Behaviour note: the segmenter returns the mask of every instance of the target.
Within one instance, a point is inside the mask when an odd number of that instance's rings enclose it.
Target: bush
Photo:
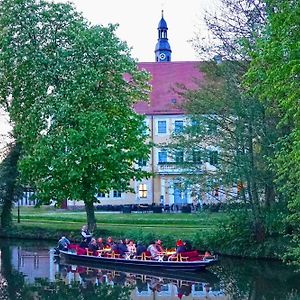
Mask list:
[[[193,242],[197,249],[215,251],[219,253],[236,256],[247,257],[274,258],[283,258],[284,254],[288,251],[289,239],[281,234],[273,234],[278,229],[278,225],[271,225],[270,216],[264,216],[261,225],[263,229],[267,228],[265,222],[268,221],[268,229],[263,235],[263,240],[257,241],[257,223],[254,222],[252,216],[249,211],[242,211],[238,210],[230,213],[230,218],[221,222],[215,228],[206,233],[200,232],[195,235]],[[272,234],[270,234],[270,228],[272,228]]]

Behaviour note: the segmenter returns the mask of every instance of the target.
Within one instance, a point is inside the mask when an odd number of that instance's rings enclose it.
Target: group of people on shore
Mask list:
[[[85,224],[81,230],[81,241],[79,245],[82,248],[90,250],[88,251],[96,252],[99,250],[109,249],[113,252],[117,253],[123,256],[127,253],[131,254],[134,256],[140,256],[146,252],[150,253],[152,259],[158,259],[159,255],[167,250],[163,248],[162,242],[160,239],[153,241],[146,247],[142,242],[138,241],[136,244],[133,239],[121,239],[115,242],[112,237],[108,237],[106,240],[101,237],[95,239],[89,231],[87,226]],[[192,250],[192,246],[190,242],[186,240],[187,241],[178,240],[174,250],[175,254],[191,251]],[[67,250],[70,242],[66,237],[62,237],[58,243],[58,250]]]

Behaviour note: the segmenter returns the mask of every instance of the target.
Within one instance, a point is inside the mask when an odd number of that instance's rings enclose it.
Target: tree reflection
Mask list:
[[[95,285],[91,284],[83,285],[78,282],[73,282],[69,284],[65,284],[61,279],[54,282],[51,282],[47,279],[38,278],[33,284],[27,283],[23,280],[17,281],[13,285],[13,280],[8,280],[1,285],[0,299],[33,300],[37,300],[41,299],[49,300],[53,299],[57,300],[78,299],[89,299],[125,300],[129,300],[131,287],[113,286],[107,284]],[[20,278],[24,278],[19,272],[12,272],[13,278],[16,278],[15,275]]]
[[[9,246],[4,244],[1,248],[1,286],[0,285],[1,291],[1,299],[34,299],[29,297],[28,297],[26,289],[24,289],[25,284],[25,280],[23,275],[15,270],[12,266],[12,254],[11,250]],[[23,297],[26,296],[27,298]]]
[[[37,300],[41,299],[45,300],[56,299],[60,300],[77,299],[86,299],[90,300],[92,299],[123,300],[130,300],[130,295],[131,287],[126,287],[119,285],[112,286],[104,283],[97,285],[87,279],[83,280],[83,284],[74,281],[68,284],[58,277],[55,282],[51,282],[47,279],[37,278],[34,283],[27,283],[23,274],[15,270],[12,265],[12,251],[8,245],[1,245],[1,256],[0,291],[0,299],[6,300]]]
[[[50,282],[46,279],[37,279],[35,283],[31,285],[28,285],[34,295],[34,299],[43,299],[48,300],[53,299],[63,299],[61,300],[70,299],[99,299],[116,300],[114,299],[122,300],[126,300],[130,299],[130,288],[116,285],[117,286],[113,286],[106,284],[96,285],[91,283],[91,282],[86,285],[83,285],[78,282],[71,282],[70,284],[66,284],[62,280],[58,280],[54,282]]]
[[[300,280],[300,274],[295,271],[297,270],[278,262],[240,259],[230,259],[222,258],[222,263],[215,267],[214,269],[222,282],[224,291],[226,295],[230,296],[230,299],[253,299],[257,300],[274,299],[284,299],[288,300],[300,298],[300,288],[299,284]]]

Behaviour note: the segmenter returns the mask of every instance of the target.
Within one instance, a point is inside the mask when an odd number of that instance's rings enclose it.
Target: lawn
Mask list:
[[[97,232],[104,236],[112,235],[116,237],[132,235],[139,235],[138,233],[154,235],[158,236],[161,234],[181,238],[188,238],[193,236],[199,232],[206,232],[218,226],[219,222],[227,216],[223,213],[211,213],[207,212],[193,213],[132,213],[128,214],[122,213],[96,212],[97,226]],[[84,211],[74,211],[64,210],[46,207],[37,208],[27,207],[20,207],[20,216],[21,222],[17,225],[17,209],[13,209],[14,221],[18,228],[28,231],[34,228],[34,230],[46,230],[50,232],[63,231],[74,234],[79,233],[82,225],[86,223],[86,215]]]

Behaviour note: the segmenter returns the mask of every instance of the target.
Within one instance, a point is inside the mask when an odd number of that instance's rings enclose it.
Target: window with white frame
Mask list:
[[[184,160],[184,155],[183,151],[176,151],[175,154],[175,162],[178,163],[182,163]]]
[[[139,159],[138,162],[138,166],[143,167],[143,166],[147,166],[147,160],[143,159]]]
[[[167,122],[165,121],[161,121],[163,120],[157,122],[157,133],[160,134],[166,134],[167,132]]]
[[[209,162],[210,164],[215,166],[218,165],[218,151],[209,151]]]
[[[167,151],[163,150],[161,151],[159,151],[158,154],[158,163],[166,163],[167,161]]]
[[[202,160],[201,155],[201,151],[194,150],[192,153],[192,161],[195,163],[201,163]]]
[[[147,185],[143,183],[141,184],[139,184],[138,191],[139,194],[139,198],[147,198],[148,193],[147,189]]]
[[[174,127],[174,132],[177,134],[182,132],[183,131],[183,127],[184,123],[183,120],[175,120]]]
[[[122,192],[120,191],[114,190],[113,193],[113,197],[116,198],[121,198],[122,194]]]
[[[105,198],[106,196],[107,195],[103,192],[99,192],[97,195],[98,198]]]

